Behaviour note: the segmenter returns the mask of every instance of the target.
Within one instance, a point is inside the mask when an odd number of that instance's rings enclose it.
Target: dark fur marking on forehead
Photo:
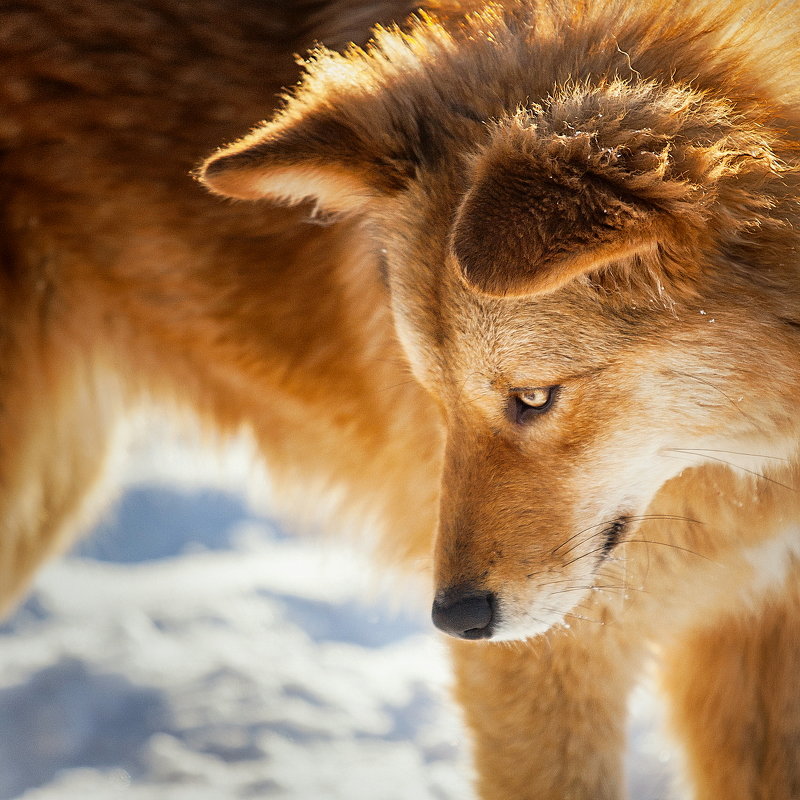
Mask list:
[[[432,111],[418,107],[411,116],[404,120],[398,127],[408,146],[398,155],[398,160],[405,161],[419,168],[428,168],[433,169],[452,156],[453,145],[458,142],[458,135],[452,124],[454,120],[435,115]],[[460,104],[450,104],[446,110],[452,113],[454,117],[476,123],[485,124],[485,120],[474,110]]]
[[[412,146],[416,163],[420,166],[433,167],[443,159],[447,150],[446,145],[443,139],[446,135],[442,128],[436,128],[431,119],[423,109],[417,109],[415,117],[416,129],[416,136]]]

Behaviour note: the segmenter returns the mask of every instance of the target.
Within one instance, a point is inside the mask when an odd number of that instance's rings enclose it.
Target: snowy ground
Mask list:
[[[356,554],[285,534],[254,508],[240,488],[253,480],[246,458],[234,447],[221,462],[180,439],[165,442],[160,434],[157,448],[149,438],[131,450],[123,477],[125,489],[115,509],[86,544],[42,572],[28,601],[0,630],[0,800],[233,800],[241,798],[288,800],[471,800],[465,735],[447,695],[448,673],[443,644],[430,627],[427,609],[420,603],[400,614],[365,581],[365,565]],[[657,710],[648,692],[635,697],[628,773],[632,800],[665,800],[670,753],[648,720]]]

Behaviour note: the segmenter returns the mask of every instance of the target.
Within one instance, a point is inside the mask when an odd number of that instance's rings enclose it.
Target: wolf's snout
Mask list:
[[[435,626],[444,632],[456,637],[466,639],[476,639],[491,638],[495,612],[495,598],[493,593],[461,585],[438,592],[434,600],[432,611],[432,619]]]

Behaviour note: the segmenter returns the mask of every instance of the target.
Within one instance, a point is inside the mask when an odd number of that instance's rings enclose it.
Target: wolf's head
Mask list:
[[[797,23],[754,12],[743,22],[732,3],[709,3],[689,14],[690,3],[582,4],[572,7],[568,3],[518,2],[441,23],[423,15],[406,30],[379,30],[367,50],[314,53],[301,84],[277,118],[209,158],[201,177],[218,194],[293,203],[312,201],[326,215],[362,215],[385,256],[386,284],[398,334],[415,375],[436,401],[448,428],[436,555],[435,623],[462,638],[522,639],[556,624],[592,587],[619,543],[632,535],[655,494],[666,481],[693,464],[724,460],[752,470],[796,453],[800,303],[796,150],[788,132],[799,128],[794,84]]]

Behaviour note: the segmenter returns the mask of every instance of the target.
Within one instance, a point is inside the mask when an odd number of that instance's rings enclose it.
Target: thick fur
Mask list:
[[[800,466],[798,460],[800,373],[798,13],[791,2],[513,0],[487,7],[444,3],[341,54],[318,47],[276,116],[210,157],[196,174],[216,194],[268,202],[225,204],[185,178],[202,154],[268,112],[269,94],[293,80],[289,52],[316,37],[337,46],[364,36],[365,19],[403,15],[403,4],[107,2],[66,7],[42,0],[2,11],[2,338],[0,470],[4,526],[0,581],[8,603],[20,594],[37,562],[62,546],[95,478],[115,419],[144,396],[192,407],[220,430],[251,427],[288,501],[328,495],[338,523],[358,517],[374,529],[384,558],[420,571],[432,557],[436,601],[478,595],[492,598],[485,642],[453,642],[458,694],[474,736],[479,790],[485,800],[610,800],[621,797],[626,701],[646,656],[658,652],[697,800],[788,800],[800,795],[798,673],[800,665]]]
[[[44,0],[0,9],[0,181],[2,185],[0,329],[0,470],[2,534],[0,584],[6,605],[19,596],[39,560],[63,547],[101,470],[115,421],[144,398],[194,408],[213,426],[228,432],[247,425],[274,467],[277,497],[296,510],[327,504],[365,520],[373,530],[398,520],[401,533],[385,540],[389,560],[428,557],[437,489],[426,459],[435,463],[440,446],[438,428],[420,391],[412,383],[394,341],[370,243],[354,241],[352,224],[330,229],[309,223],[307,213],[221,203],[190,178],[192,169],[214,147],[267,114],[281,86],[295,81],[294,53],[321,39],[337,45],[366,36],[365,16],[386,18],[407,12],[402,3],[201,2],[93,2],[66,4]]]

